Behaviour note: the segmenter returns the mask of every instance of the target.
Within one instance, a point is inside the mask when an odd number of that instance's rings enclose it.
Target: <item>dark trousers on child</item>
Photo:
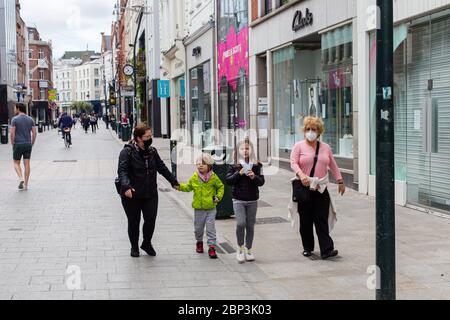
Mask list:
[[[158,195],[154,195],[152,198],[146,199],[136,199],[122,198],[122,204],[128,219],[128,233],[132,249],[139,250],[139,231],[141,216],[141,211],[144,219],[143,232],[143,246],[150,246],[154,232],[157,215],[158,203]]]
[[[323,194],[316,191],[311,191],[310,203],[304,204],[298,203],[298,210],[300,217],[300,233],[302,240],[304,250],[314,252],[314,241],[313,226],[315,227],[319,242],[321,254],[325,254],[333,250],[334,250],[334,244],[332,238],[330,237],[328,220],[330,207],[330,197],[327,189]]]

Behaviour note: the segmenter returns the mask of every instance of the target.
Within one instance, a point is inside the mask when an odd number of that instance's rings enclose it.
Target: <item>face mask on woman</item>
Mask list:
[[[147,149],[151,146],[153,141],[152,138],[146,141],[144,141],[144,145],[145,149]]]
[[[306,137],[308,141],[312,142],[316,141],[318,137],[317,133],[311,130],[306,133]]]

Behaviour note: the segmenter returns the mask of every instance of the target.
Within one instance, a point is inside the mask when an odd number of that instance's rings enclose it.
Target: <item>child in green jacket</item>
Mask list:
[[[224,193],[224,186],[221,180],[212,170],[212,166],[215,162],[209,154],[202,154],[196,162],[197,170],[190,179],[187,184],[181,184],[177,189],[183,192],[194,192],[192,207],[193,207],[195,212],[194,217],[195,236],[197,241],[196,248],[196,253],[203,253],[203,239],[205,224],[206,228],[209,248],[209,257],[213,259],[217,259],[216,248],[216,231],[215,227],[216,213],[216,205],[222,200]]]

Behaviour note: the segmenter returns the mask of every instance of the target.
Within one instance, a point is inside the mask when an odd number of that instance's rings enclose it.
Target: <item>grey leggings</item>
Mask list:
[[[248,249],[251,249],[252,247],[254,236],[254,230],[256,221],[257,207],[257,201],[242,201],[233,199],[233,207],[236,219],[237,224],[236,231],[238,246],[244,246],[244,241],[245,239],[245,244]]]

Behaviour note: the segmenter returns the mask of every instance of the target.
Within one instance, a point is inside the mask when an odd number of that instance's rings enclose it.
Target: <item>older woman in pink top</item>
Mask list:
[[[322,180],[328,176],[328,172],[330,169],[339,185],[339,192],[342,196],[345,192],[345,187],[343,179],[339,169],[333,156],[333,152],[328,144],[320,142],[319,149],[318,158],[313,177],[310,177],[313,167],[319,139],[324,131],[324,126],[321,118],[311,117],[307,117],[304,121],[304,125],[303,129],[306,139],[296,144],[293,148],[291,155],[291,167],[304,186],[309,187],[314,177]],[[314,249],[314,245],[313,224],[317,232],[322,259],[327,259],[338,255],[338,251],[334,249],[334,244],[329,232],[328,217],[330,209],[330,196],[327,189],[323,190],[316,189],[310,191],[310,200],[307,204],[299,203],[298,210],[300,217],[300,232],[304,250],[303,255],[307,257],[311,256]]]

